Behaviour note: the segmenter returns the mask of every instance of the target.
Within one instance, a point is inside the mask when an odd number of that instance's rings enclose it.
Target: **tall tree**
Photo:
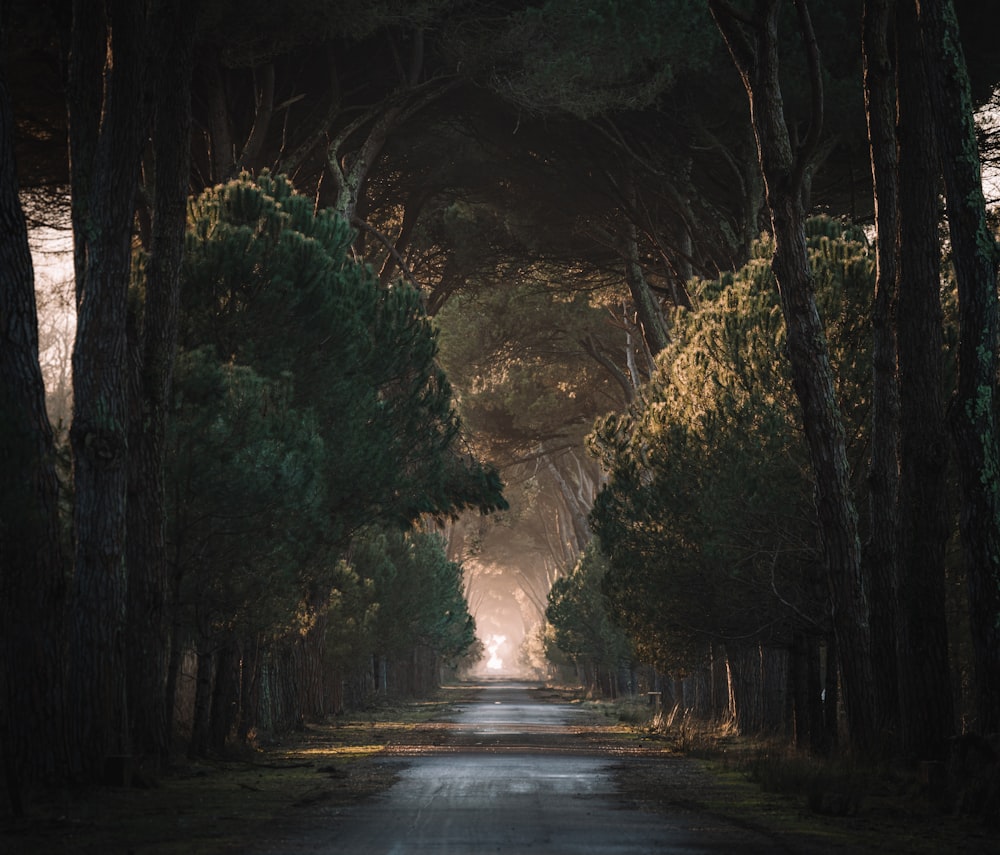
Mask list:
[[[899,616],[896,644],[899,668],[900,714],[903,749],[912,756],[941,757],[954,730],[954,715],[949,670],[945,586],[945,548],[950,529],[946,503],[947,438],[943,398],[943,324],[941,300],[938,189],[940,173],[934,136],[926,131],[934,122],[927,96],[927,84],[914,4],[902,3],[897,10],[897,112],[899,213],[896,240],[898,286],[896,320],[898,354],[899,424]],[[877,650],[876,657],[891,656],[890,651]]]
[[[922,0],[917,5],[923,47],[927,56],[929,85],[944,177],[952,255],[958,287],[960,336],[958,389],[950,411],[960,474],[962,501],[960,524],[966,560],[975,667],[977,727],[983,733],[1000,731],[1000,451],[997,422],[997,370],[1000,365],[1000,316],[998,312],[997,281],[998,250],[987,224],[970,84],[952,0]]]
[[[147,6],[130,0],[111,0],[99,6],[79,0],[74,3],[69,85],[71,174],[77,301],[77,333],[73,356],[74,416],[70,432],[75,492],[74,523],[76,553],[71,612],[67,707],[72,709],[77,772],[89,780],[101,774],[106,756],[125,753],[128,748],[124,676],[126,596],[125,546],[127,461],[126,308],[132,256],[132,227],[146,127]]]
[[[45,408],[45,392],[39,360],[33,269],[24,214],[20,204],[13,146],[14,121],[4,71],[0,66],[0,343],[0,460],[5,476],[0,502],[0,747],[7,790],[15,815],[23,813],[23,787],[38,780],[52,780],[64,771],[63,706],[61,701],[63,657],[64,567],[53,432]],[[7,47],[6,7],[0,14],[0,45]]]
[[[610,475],[591,512],[592,523],[611,562],[604,586],[612,606],[632,631],[635,644],[663,661],[692,666],[680,653],[699,650],[706,639],[741,645],[748,641],[789,646],[796,634],[806,635],[814,648],[828,632],[829,599],[823,588],[820,544],[815,541],[816,515],[808,469],[808,451],[799,428],[789,366],[772,355],[784,345],[786,335],[769,261],[774,244],[763,240],[754,247],[754,257],[738,273],[698,285],[696,310],[676,314],[673,341],[626,415],[610,415],[599,421],[589,441]],[[856,404],[866,384],[868,344],[864,338],[872,274],[868,245],[832,222],[818,219],[810,224],[810,255],[837,365],[840,395],[855,404],[849,410],[854,461],[863,445],[865,410]]]
[[[709,6],[747,91],[775,244],[773,266],[787,327],[787,348],[815,477],[820,529],[834,605],[834,620],[851,742],[859,751],[873,748],[876,740],[869,595],[862,569],[857,514],[851,486],[843,423],[838,406],[827,344],[817,309],[805,238],[805,180],[820,137],[823,117],[823,89],[818,47],[805,0],[793,0],[800,38],[809,59],[811,97],[808,129],[802,141],[795,145],[784,110],[779,69],[779,22],[784,4],[779,0],[754,0],[748,12],[724,0],[709,0]]]
[[[870,581],[873,608],[881,617],[872,626],[872,644],[877,653],[873,660],[875,682],[882,718],[880,728],[887,733],[898,733],[900,712],[897,658],[897,638],[899,575],[898,538],[899,514],[899,394],[897,378],[897,351],[894,319],[897,299],[898,225],[899,218],[896,123],[896,101],[894,33],[891,26],[895,0],[866,0],[863,16],[863,37],[864,83],[873,187],[876,235],[876,277],[872,321],[872,433],[869,467],[869,530],[864,559]]]
[[[150,91],[155,93],[148,160],[153,162],[145,177],[145,218],[149,223],[141,299],[131,301],[127,362],[128,402],[128,442],[126,675],[131,750],[154,766],[165,757],[170,745],[165,692],[168,654],[167,575],[164,533],[164,444],[176,345],[180,283],[190,171],[191,87],[195,25],[195,6],[187,0],[165,0],[156,4],[152,25],[157,36],[151,47]]]

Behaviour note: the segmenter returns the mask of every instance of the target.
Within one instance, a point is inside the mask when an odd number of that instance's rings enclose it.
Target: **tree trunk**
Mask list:
[[[208,58],[204,67],[199,66],[200,77],[207,89],[207,132],[209,144],[210,182],[216,184],[225,183],[236,175],[236,155],[225,82],[224,71],[218,58],[214,57]]]
[[[807,696],[807,713],[809,721],[809,748],[812,754],[824,755],[830,748],[824,723],[824,698],[822,690],[823,676],[821,670],[822,663],[821,648],[822,641],[819,637],[810,635],[805,639],[807,676],[806,690]]]
[[[170,739],[165,698],[169,632],[166,610],[167,566],[165,547],[164,443],[176,344],[181,262],[183,251],[190,166],[190,99],[194,14],[186,0],[168,4],[170,14],[159,22],[158,63],[153,139],[154,174],[151,189],[153,199],[152,236],[145,268],[145,302],[141,319],[131,326],[139,331],[129,345],[130,385],[128,526],[127,555],[128,581],[126,668],[132,749],[155,765],[166,757]]]
[[[943,315],[940,302],[940,264],[937,154],[933,136],[926,131],[933,125],[913,5],[903,3],[897,13],[898,44],[899,234],[897,323],[900,415],[899,620],[897,628],[897,652],[899,665],[902,748],[909,755],[927,759],[943,759],[946,739],[954,732],[954,713],[950,684],[945,606],[945,547],[950,529],[946,505],[947,436],[944,419],[942,368],[943,346]]]
[[[803,144],[794,153],[784,113],[778,70],[778,24],[780,0],[757,0],[749,24],[723,0],[710,0],[710,9],[724,37],[747,90],[775,244],[773,267],[787,330],[787,347],[794,388],[802,409],[803,426],[810,453],[816,489],[817,512],[834,607],[834,622],[844,679],[844,694],[852,746],[864,752],[875,746],[875,699],[872,669],[867,582],[861,571],[857,514],[851,489],[844,428],[835,393],[834,380],[824,330],[814,298],[814,283],[807,250],[802,190],[808,159],[818,140],[822,119],[822,96],[818,50],[803,0],[795,0],[802,38],[810,60],[813,102],[809,131]]]
[[[761,733],[764,726],[763,688],[761,666],[761,652],[758,646],[743,646],[737,647],[730,645],[727,649],[729,660],[736,726],[740,734],[747,736]]]
[[[827,640],[825,651],[823,701],[824,743],[827,750],[834,750],[840,743],[840,675],[838,665],[837,649],[835,636],[831,636]]]
[[[191,736],[188,751],[189,757],[203,757],[207,755],[211,742],[210,736],[212,700],[215,677],[215,659],[214,652],[204,641],[198,645],[196,684]]]
[[[210,751],[217,756],[223,755],[230,735],[237,722],[240,697],[239,648],[235,642],[229,640],[215,655],[215,677],[212,693],[208,732],[208,746]]]
[[[785,647],[761,647],[762,728],[765,733],[776,736],[790,736],[792,732],[788,715],[789,705],[790,674],[791,660],[790,650]]]
[[[93,152],[91,160],[73,160],[71,173],[77,270],[77,334],[73,357],[74,383],[74,416],[70,434],[74,463],[76,560],[71,611],[67,708],[74,710],[73,744],[79,773],[88,781],[100,776],[106,755],[128,752],[124,675],[126,587],[125,556],[127,455],[125,358],[126,298],[130,272],[132,226],[144,132],[145,15],[143,5],[126,0],[109,2],[106,44],[91,30],[92,3],[74,3],[73,61],[70,85],[70,134],[73,139],[96,130],[90,120],[96,111],[101,117],[96,140],[78,140],[71,147],[75,153]],[[108,59],[104,90],[78,76],[96,65],[95,50]],[[99,100],[78,102],[77,96]]]
[[[0,466],[6,476],[0,501],[0,747],[11,805],[15,815],[22,815],[21,786],[36,780],[53,780],[64,773],[66,745],[62,737],[62,635],[65,583],[53,433],[45,408],[45,392],[38,354],[38,332],[33,273],[25,218],[20,204],[13,148],[13,119],[5,78],[0,64],[0,318],[3,324],[0,336]]]
[[[622,251],[625,263],[625,278],[638,316],[643,338],[650,354],[653,358],[669,344],[669,333],[662,309],[647,282],[640,263],[638,243],[638,233],[632,212],[637,209],[634,177],[629,173],[626,177],[625,191],[631,210],[626,213],[626,230]]]
[[[894,322],[897,296],[897,248],[899,207],[897,174],[896,107],[895,70],[889,45],[893,0],[865,0],[863,29],[864,82],[873,184],[876,234],[876,279],[873,309],[871,450],[868,473],[869,499],[869,537],[862,560],[870,583],[872,611],[881,617],[872,623],[872,662],[881,718],[877,727],[885,734],[898,732],[900,724],[897,653],[897,631],[898,615],[899,393],[897,381],[897,346]]]
[[[958,290],[960,334],[958,390],[951,409],[961,486],[961,528],[968,578],[978,731],[985,733],[1000,732],[1000,453],[996,427],[998,350],[997,249],[987,224],[969,81],[952,0],[921,0],[918,8],[946,189],[948,218]]]

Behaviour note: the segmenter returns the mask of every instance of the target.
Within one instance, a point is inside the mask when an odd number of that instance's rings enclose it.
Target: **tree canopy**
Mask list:
[[[701,661],[707,641],[750,640],[787,644],[793,632],[828,632],[825,585],[816,570],[822,565],[808,465],[787,366],[773,358],[784,347],[784,327],[770,265],[771,245],[764,239],[756,244],[752,260],[733,275],[694,286],[696,309],[679,311],[673,327],[674,343],[659,358],[657,371],[627,413],[610,415],[599,421],[589,440],[611,478],[596,499],[591,521],[610,562],[604,585],[611,609],[646,653],[667,666],[689,668]],[[860,463],[866,416],[862,391],[867,377],[865,320],[868,315],[873,268],[865,238],[825,219],[811,224],[811,256],[841,382],[839,392],[847,403],[856,465]]]

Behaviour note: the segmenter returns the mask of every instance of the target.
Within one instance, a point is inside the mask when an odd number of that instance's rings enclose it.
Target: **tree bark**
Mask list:
[[[210,182],[215,184],[224,183],[234,177],[237,171],[235,147],[226,91],[224,72],[217,57],[212,57],[207,60],[201,76],[207,88],[207,132],[209,146]]]
[[[13,143],[14,123],[3,68],[0,64],[0,415],[0,465],[6,477],[0,502],[0,750],[13,814],[23,815],[22,786],[39,780],[52,781],[64,774],[66,744],[62,736],[62,634],[65,585],[54,440],[45,405],[45,391],[39,360],[34,277],[24,214],[20,203]],[[0,40],[8,34],[0,29]]]
[[[731,646],[727,648],[735,708],[735,721],[740,735],[748,736],[762,734],[765,722],[761,649],[757,646]]]
[[[898,300],[897,321],[900,417],[899,620],[897,639],[900,687],[902,749],[909,755],[942,760],[946,741],[954,729],[945,608],[945,548],[950,529],[946,504],[947,436],[944,417],[942,369],[943,349],[943,316],[940,300],[940,250],[937,229],[940,220],[938,204],[939,170],[934,136],[926,131],[933,125],[913,4],[902,3],[897,13],[898,49],[899,227],[898,236]]]
[[[863,31],[864,84],[873,185],[876,234],[876,277],[872,324],[872,435],[868,473],[870,530],[863,557],[865,571],[870,581],[872,613],[880,616],[872,621],[872,649],[875,689],[879,692],[880,730],[885,734],[898,732],[900,714],[897,665],[899,480],[899,391],[897,381],[897,346],[894,322],[897,297],[897,248],[899,207],[897,173],[896,106],[895,70],[890,47],[890,32],[895,0],[867,0],[864,10]]]
[[[130,277],[132,225],[144,134],[145,6],[128,0],[113,0],[108,5],[108,22],[103,41],[92,27],[93,3],[74,2],[70,100],[74,106],[70,116],[71,152],[82,157],[71,164],[77,282],[77,334],[73,357],[74,383],[74,416],[70,434],[74,462],[76,559],[71,612],[67,707],[73,710],[75,764],[84,781],[101,776],[106,756],[128,752],[124,686],[126,479],[127,462],[125,361],[126,295]],[[107,61],[104,88],[79,75],[91,73],[97,62],[94,52]],[[99,126],[91,122],[94,114],[101,116]]]
[[[948,219],[958,291],[960,336],[958,389],[950,411],[960,473],[961,497],[960,524],[967,571],[975,672],[976,726],[981,733],[994,733],[1000,730],[1000,451],[997,434],[997,371],[998,365],[997,248],[987,224],[969,81],[952,0],[920,0],[918,11],[946,190]]]
[[[215,651],[208,642],[203,640],[198,643],[197,660],[197,671],[191,736],[187,756],[194,758],[207,756],[211,743],[211,717],[213,690],[215,679]]]
[[[737,13],[725,0],[710,0],[709,5],[747,90],[775,243],[773,267],[787,329],[787,347],[795,391],[802,408],[803,424],[814,473],[818,517],[831,591],[851,742],[857,751],[868,751],[875,745],[875,717],[867,581],[862,574],[856,509],[852,493],[843,422],[838,407],[825,333],[816,304],[806,241],[802,191],[808,160],[818,141],[822,120],[822,92],[818,50],[804,0],[795,0],[801,35],[810,60],[812,107],[809,129],[802,145],[794,151],[785,119],[778,69],[778,23],[781,0],[757,0],[749,17]]]
[[[168,0],[159,6],[163,16],[157,19],[157,78],[154,85],[153,149],[154,173],[150,189],[153,200],[152,236],[145,268],[145,297],[142,316],[129,326],[135,331],[129,349],[129,451],[127,521],[129,536],[127,542],[128,592],[126,634],[128,707],[133,750],[155,766],[166,757],[170,739],[166,697],[169,627],[167,612],[167,565],[165,549],[164,441],[176,345],[179,295],[190,169],[191,83],[194,12],[188,0]]]
[[[637,209],[634,177],[630,172],[626,175],[625,192],[630,209],[626,214],[626,221],[624,241],[622,252],[625,264],[625,278],[638,316],[643,337],[650,354],[653,358],[670,344],[669,334],[663,312],[645,277],[640,263],[638,241],[638,230],[633,218]]]

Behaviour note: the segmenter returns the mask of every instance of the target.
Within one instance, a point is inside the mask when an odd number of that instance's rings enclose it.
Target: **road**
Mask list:
[[[489,682],[474,703],[464,703],[443,732],[439,745],[407,753],[393,761],[400,764],[399,780],[383,794],[364,803],[344,809],[325,826],[261,845],[253,855],[473,855],[588,855],[646,855],[650,853],[771,853],[789,851],[774,839],[680,808],[672,815],[629,808],[615,788],[613,766],[622,759],[602,751],[582,737],[584,714],[575,706],[537,701],[529,684]]]

